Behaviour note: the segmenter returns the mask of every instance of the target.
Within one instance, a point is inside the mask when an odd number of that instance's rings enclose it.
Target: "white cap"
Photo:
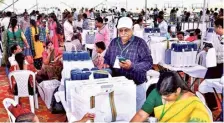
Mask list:
[[[120,29],[121,28],[125,28],[132,29],[133,25],[133,20],[132,22],[131,18],[127,17],[122,17],[121,19],[120,17],[117,28]]]

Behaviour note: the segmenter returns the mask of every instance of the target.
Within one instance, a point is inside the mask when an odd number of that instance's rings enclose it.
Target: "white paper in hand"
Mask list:
[[[116,57],[113,68],[117,68],[120,69],[119,60],[117,55]]]

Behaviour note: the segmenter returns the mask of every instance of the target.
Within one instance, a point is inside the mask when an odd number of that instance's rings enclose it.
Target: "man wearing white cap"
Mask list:
[[[145,82],[147,81],[146,72],[152,68],[153,61],[151,55],[151,53],[145,41],[141,38],[137,37],[133,35],[133,23],[131,19],[127,17],[123,17],[119,19],[118,26],[117,25],[119,37],[116,38],[112,40],[105,55],[104,67],[108,67],[112,68],[114,77],[115,76],[124,76],[129,79],[134,81],[137,86],[136,94],[137,98],[136,100],[137,102],[137,111],[141,108],[144,103],[146,99],[146,87]]]

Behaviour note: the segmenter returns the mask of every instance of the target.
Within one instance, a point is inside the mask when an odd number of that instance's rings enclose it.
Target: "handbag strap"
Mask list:
[[[110,93],[109,94],[110,104],[112,116],[112,122],[115,122],[116,121],[117,113],[115,104],[114,99],[114,91]]]
[[[115,122],[117,117],[117,113],[114,99],[114,91],[113,91],[109,93],[109,100],[111,109],[112,117],[112,122]],[[90,106],[91,110],[93,108],[95,108],[95,96],[91,96],[90,99]],[[91,122],[94,122],[94,120],[91,120]]]

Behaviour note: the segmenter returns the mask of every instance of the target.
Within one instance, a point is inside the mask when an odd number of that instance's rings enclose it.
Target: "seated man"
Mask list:
[[[31,113],[27,113],[19,115],[16,119],[16,122],[30,122],[39,123],[40,122],[38,118],[35,114],[30,112]],[[77,121],[74,122],[87,122],[89,120],[94,119],[95,115],[93,114],[88,113],[86,114],[85,114],[81,120]]]
[[[93,58],[93,62],[95,66],[99,69],[102,69],[103,68],[104,60],[104,56],[106,52],[106,44],[105,46],[104,42],[98,42],[94,45],[96,45],[96,50],[97,54],[96,58]]]
[[[17,63],[15,59],[15,55],[18,53],[22,52],[22,51],[21,47],[17,44],[14,44],[11,48],[11,53],[12,53],[11,57],[8,58],[9,62],[11,66],[17,65]],[[28,63],[25,59],[25,64],[29,64]]]
[[[184,32],[178,32],[177,35],[178,41],[184,41]]]
[[[38,117],[34,114],[30,112],[31,113],[27,113],[19,115],[16,119],[16,122],[34,122],[39,123],[39,121]]]
[[[18,63],[15,58],[16,54],[22,53],[24,55],[22,52],[22,51],[21,47],[17,44],[16,44],[12,46],[11,49],[11,53],[12,53],[11,57],[8,58],[10,65],[9,72],[11,72],[15,70],[17,70]],[[24,62],[28,69],[33,71],[34,73],[36,70],[33,64],[31,63],[33,62],[28,62],[28,60],[32,61],[33,59],[32,58],[28,59],[27,58],[29,57],[25,56],[27,57],[24,56],[25,58]]]

